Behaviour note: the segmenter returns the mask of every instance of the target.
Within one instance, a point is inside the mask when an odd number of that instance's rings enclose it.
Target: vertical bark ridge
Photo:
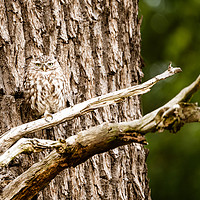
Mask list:
[[[15,1],[1,1],[0,5],[2,9],[0,19],[2,19],[0,37],[0,65],[3,66],[2,74],[3,85],[0,79],[0,86],[3,90],[1,104],[0,116],[4,116],[8,110],[8,121],[0,117],[0,124],[3,132],[23,122],[20,115],[19,105],[21,101],[15,98],[17,91],[23,91],[24,69],[32,56],[40,54],[52,54],[56,56],[66,75],[69,107],[85,100],[139,83],[141,78],[140,49],[140,28],[137,17],[138,8],[137,1],[95,0],[90,1],[82,0],[47,0],[43,1],[35,0]],[[127,146],[118,148],[102,154],[94,156],[83,164],[63,171],[42,191],[34,198],[43,200],[56,199],[64,200],[69,199],[119,199],[149,199],[149,192],[145,160],[145,152],[143,146],[132,144]],[[127,99],[122,103],[104,107],[93,112],[55,127],[38,132],[29,136],[50,139],[65,139],[79,131],[106,121],[114,122],[127,121],[141,117],[139,97],[132,97]],[[9,169],[7,173],[11,172],[16,176],[21,173],[34,163],[48,155],[49,151],[38,154],[21,156],[13,162],[13,166]],[[15,123],[14,119],[19,119]]]

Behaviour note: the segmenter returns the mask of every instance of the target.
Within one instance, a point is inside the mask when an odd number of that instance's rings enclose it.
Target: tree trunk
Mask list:
[[[54,0],[50,1],[26,0],[7,1],[1,0],[0,5],[1,20],[0,45],[0,120],[1,134],[10,129],[33,119],[24,102],[23,94],[24,88],[23,84],[26,67],[33,55],[43,54],[47,55],[52,54],[56,56],[67,77],[68,107],[85,100],[139,83],[142,75],[140,57],[140,26],[138,18],[138,0],[126,1],[74,1]],[[33,199],[58,200],[74,199],[72,200],[97,199],[128,199],[150,199],[150,193],[147,176],[147,169],[145,161],[148,153],[140,144],[130,144],[93,157],[75,168],[66,169],[56,176],[46,188]],[[124,102],[102,108],[78,118],[49,129],[44,130],[31,135],[38,138],[57,140],[66,138],[90,127],[105,122],[114,122],[129,121],[141,117],[140,102],[139,97],[127,98]],[[1,169],[1,189],[20,174],[25,171],[34,163],[44,158],[50,152],[45,152],[33,155],[21,155],[8,166]]]

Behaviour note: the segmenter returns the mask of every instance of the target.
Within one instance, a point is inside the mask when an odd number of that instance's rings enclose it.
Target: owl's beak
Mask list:
[[[46,66],[44,65],[43,64],[42,69],[45,73],[46,69]]]

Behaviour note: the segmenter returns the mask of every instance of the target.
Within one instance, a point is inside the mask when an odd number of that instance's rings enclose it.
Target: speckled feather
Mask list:
[[[61,67],[58,62],[54,57],[46,56],[42,56],[37,58],[33,58],[28,66],[26,71],[25,88],[25,95],[27,100],[30,104],[32,109],[38,113],[38,115],[42,115],[46,112],[50,113],[54,113],[66,107],[66,89],[65,76]],[[43,70],[44,67],[46,71]]]

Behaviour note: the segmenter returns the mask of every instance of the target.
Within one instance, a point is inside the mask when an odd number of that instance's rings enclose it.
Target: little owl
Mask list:
[[[41,56],[39,57],[33,58],[28,66],[26,71],[25,88],[25,96],[28,102],[30,103],[31,107],[39,116],[44,115],[45,119],[53,113],[63,109],[66,107],[66,89],[65,76],[61,67],[58,62],[54,57],[50,56]]]

